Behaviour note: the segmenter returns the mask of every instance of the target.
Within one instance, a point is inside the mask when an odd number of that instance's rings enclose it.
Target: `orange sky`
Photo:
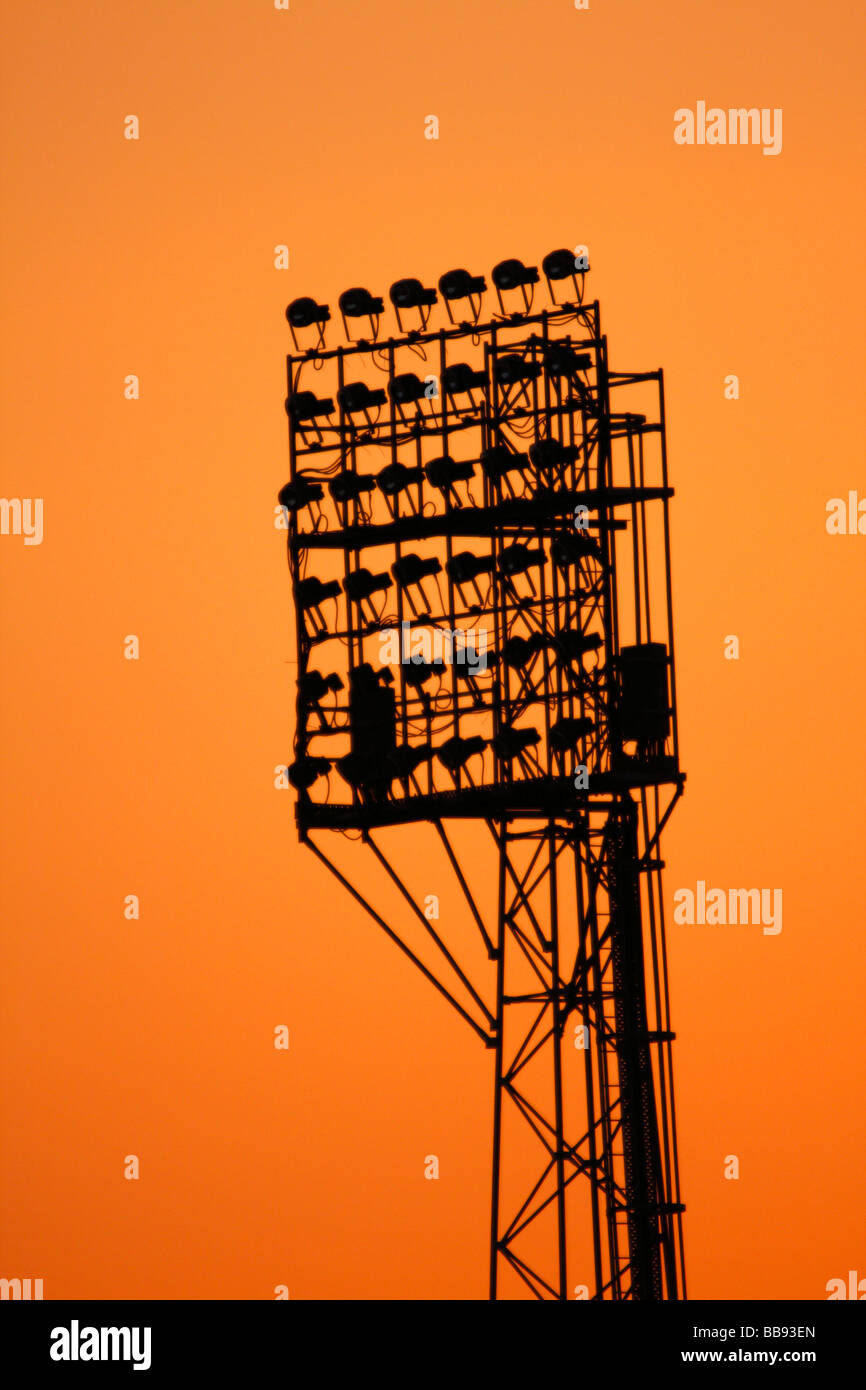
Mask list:
[[[283,534],[272,527],[276,491],[286,478],[284,305],[300,293],[331,303],[351,283],[382,293],[404,274],[432,283],[455,264],[481,273],[512,254],[534,264],[551,248],[587,243],[614,369],[666,371],[681,751],[688,789],[665,835],[666,893],[697,883],[783,888],[784,930],[668,926],[689,1294],[694,1298],[824,1298],[828,1279],[866,1268],[863,1184],[863,654],[865,537],[826,534],[826,501],[866,487],[858,393],[862,371],[862,5],[753,0],[699,7],[690,0],[593,0],[585,13],[566,0],[292,2],[286,14],[265,0],[66,5],[3,5],[3,496],[44,499],[44,542],[0,535],[2,961],[0,965],[0,1275],[43,1277],[46,1297],[269,1298],[282,1282],[296,1298],[474,1298],[486,1296],[491,1057],[295,840],[292,792],[274,790],[274,767],[291,758],[293,633]],[[783,108],[783,152],[675,145],[673,112],[697,104]],[[740,661],[723,660],[725,635],[740,636]],[[440,1181],[423,1180],[426,1154],[440,1156]],[[127,374],[140,375],[141,400],[123,399]],[[724,1157],[739,1155],[741,1179],[723,1180]],[[140,637],[141,660],[122,659],[127,634]],[[123,901],[140,894],[141,920],[124,920]],[[289,1052],[271,1046],[278,1023],[290,1026]],[[122,1177],[128,1153],[141,1158],[140,1181]],[[122,138],[126,115],[139,115],[141,139]],[[739,375],[741,399],[724,400],[726,374]],[[278,243],[290,247],[290,270],[273,269]],[[439,116],[439,141],[424,140],[426,115]],[[459,899],[429,871],[452,914]]]

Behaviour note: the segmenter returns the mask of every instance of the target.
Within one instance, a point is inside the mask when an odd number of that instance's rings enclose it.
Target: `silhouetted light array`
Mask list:
[[[391,285],[388,296],[394,309],[400,333],[406,332],[405,315],[417,311],[418,319],[413,332],[424,332],[428,327],[433,309],[441,296],[450,324],[477,324],[488,285],[484,275],[475,275],[460,266],[446,273],[438,280],[438,291],[414,277],[401,278]],[[532,310],[535,287],[540,283],[539,267],[526,265],[516,257],[498,262],[491,273],[501,315],[515,322]],[[584,277],[589,267],[585,257],[565,248],[548,253],[541,264],[551,301],[557,309],[580,305],[583,299]],[[385,300],[363,287],[351,287],[339,295],[339,308],[345,336],[349,342],[374,342],[378,340]],[[332,320],[330,308],[309,297],[298,297],[288,306],[286,313],[296,350],[314,353],[325,346],[325,325]],[[571,280],[574,297],[561,302],[557,299],[553,285]],[[301,348],[298,332],[315,328],[316,338]],[[421,382],[421,395],[411,395],[412,386],[403,387],[409,394],[393,399],[409,403],[424,396],[424,388]],[[356,336],[349,325],[363,320],[363,332]],[[575,369],[563,364],[562,371]]]

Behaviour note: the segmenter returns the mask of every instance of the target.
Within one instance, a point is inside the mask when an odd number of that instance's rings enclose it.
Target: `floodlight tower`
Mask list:
[[[486,278],[456,268],[438,281],[448,320],[429,327],[438,294],[412,278],[390,287],[399,333],[379,338],[385,300],[357,287],[339,297],[346,343],[325,346],[329,307],[301,298],[286,310],[296,351],[287,358],[290,479],[278,495],[286,517],[297,636],[297,720],[291,765],[299,836],[494,1052],[490,1296],[655,1300],[685,1298],[660,850],[660,835],[683,789],[677,738],[669,548],[669,501],[662,372],[612,372],[596,302],[584,302],[585,264],[558,250],[542,262],[549,303],[534,308],[539,269],[508,259],[491,272],[500,311],[482,322]],[[465,921],[449,933],[428,918],[382,834],[431,826],[468,906]],[[394,926],[321,845],[352,831],[406,907],[406,925]],[[453,826],[488,840],[495,868],[496,906],[484,914],[481,876],[457,855]]]

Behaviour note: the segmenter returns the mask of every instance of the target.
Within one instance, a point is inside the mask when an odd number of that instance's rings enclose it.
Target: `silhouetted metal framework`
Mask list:
[[[315,345],[288,357],[290,481],[282,490],[297,627],[298,693],[294,759],[290,767],[300,838],[412,960],[495,1054],[490,1297],[677,1299],[685,1295],[659,841],[684,784],[678,758],[669,553],[669,502],[662,373],[611,372],[596,303],[582,303],[584,274],[573,275],[574,299],[533,312],[527,290],[537,272],[508,261],[493,272],[502,313],[479,322],[484,281],[459,270],[440,280],[449,322],[429,328],[435,292],[408,280],[391,287],[401,333],[377,340],[384,302],[359,289],[340,297],[345,328],[361,320],[366,337],[329,349],[323,344],[328,307],[301,299],[287,310],[293,334],[313,328]],[[388,827],[429,822],[466,898],[465,933],[479,932],[488,971],[426,915],[380,840]],[[335,831],[355,832],[402,899],[435,964],[383,915],[321,846]],[[474,864],[461,859],[454,823],[470,820],[489,838],[498,869],[497,908],[485,918]],[[544,260],[551,296],[568,252]],[[503,292],[522,294],[518,310],[505,313]],[[403,314],[418,311],[418,328],[403,332]],[[435,628],[450,635],[431,657]],[[469,306],[466,321],[454,322],[451,308]]]

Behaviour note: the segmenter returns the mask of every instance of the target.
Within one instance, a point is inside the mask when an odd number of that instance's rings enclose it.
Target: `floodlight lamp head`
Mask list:
[[[446,303],[450,321],[455,322],[450,305],[455,301],[468,298],[473,314],[473,322],[477,323],[481,306],[481,297],[487,288],[484,276],[472,276],[463,268],[458,268],[444,274],[439,281],[439,289]]]
[[[295,423],[301,425],[305,422],[315,421],[316,418],[332,414],[334,409],[334,403],[332,398],[317,398],[312,391],[297,391],[285,402],[287,412]]]
[[[575,663],[580,664],[585,653],[598,652],[603,645],[603,637],[597,633],[582,633],[576,629],[559,629],[553,641],[552,645],[557,663],[563,667]]]
[[[568,346],[560,343],[552,343],[547,346],[544,353],[544,367],[550,377],[573,377],[577,372],[589,370],[592,365],[592,356],[588,353],[578,353]]]
[[[560,571],[565,572],[570,568],[579,566],[580,562],[590,557],[597,560],[601,560],[601,551],[598,542],[591,537],[581,532],[562,532],[554,538],[552,546],[552,555],[554,563]]]
[[[518,353],[508,353],[496,357],[495,372],[498,383],[503,386],[509,386],[524,381],[535,380],[540,374],[542,369],[540,363],[526,360]]]
[[[298,473],[295,480],[283,485],[278,494],[279,505],[291,513],[295,513],[301,509],[321,500],[323,496],[322,484],[307,477],[302,473]]]
[[[370,571],[362,567],[346,576],[343,581],[343,587],[350,600],[359,604],[364,600],[369,600],[373,594],[386,591],[394,584],[391,578],[387,573],[374,574]]]
[[[369,493],[375,489],[375,478],[359,475],[349,470],[343,470],[334,477],[328,484],[328,489],[332,497],[338,502],[347,502],[356,500],[364,493]]]
[[[590,268],[584,256],[578,257],[570,250],[562,248],[549,253],[543,260],[542,265],[551,298],[555,305],[559,303],[553,289],[553,283],[571,278],[574,287],[577,304],[582,303],[585,272]]]
[[[595,728],[595,723],[591,718],[583,717],[562,717],[551,725],[549,739],[552,750],[557,753],[564,754],[575,749],[580,741]]]
[[[303,704],[315,704],[322,700],[328,693],[335,693],[345,687],[339,673],[333,672],[326,676],[314,669],[299,677],[298,684]]]
[[[298,790],[307,791],[320,776],[327,775],[331,769],[331,760],[322,757],[304,756],[289,764],[287,769],[289,782]]]
[[[402,556],[391,566],[391,571],[397,581],[398,587],[403,588],[409,585],[420,584],[423,579],[438,574],[441,570],[441,563],[437,557],[423,557],[411,552]]]
[[[296,329],[304,329],[315,325],[318,329],[318,345],[323,346],[325,342],[323,325],[330,320],[330,308],[326,305],[320,305],[313,299],[309,297],[301,297],[292,301],[286,309],[286,318],[289,324],[295,349],[300,350],[296,333]]]
[[[539,279],[537,267],[527,267],[519,259],[513,258],[502,261],[495,266],[492,272],[492,278],[497,289],[506,290],[537,283]]]
[[[337,400],[344,413],[350,415],[361,412],[368,412],[385,404],[386,400],[385,391],[381,389],[370,389],[365,382],[353,382],[345,385],[338,390]]]
[[[388,394],[397,406],[412,404],[425,398],[426,394],[425,384],[415,373],[402,373],[393,377],[388,384]]]
[[[486,745],[486,740],[477,735],[464,738],[453,736],[435,750],[437,758],[452,775],[457,773],[459,769],[463,768],[469,759],[477,754],[482,753]]]
[[[374,296],[365,287],[353,287],[340,294],[339,303],[346,337],[351,340],[347,319],[369,317],[371,338],[375,341],[378,333],[378,319],[384,310],[383,298]]]
[[[396,312],[401,332],[404,331],[401,315],[401,309],[418,308],[422,329],[426,328],[430,309],[437,301],[437,294],[435,289],[424,287],[419,279],[413,278],[405,278],[395,282],[390,286],[389,296]]]
[[[373,800],[384,799],[395,776],[395,769],[388,766],[389,759],[384,759],[371,751],[353,751],[336,761],[337,770],[346,782],[365,797]]]
[[[535,549],[521,543],[515,543],[503,548],[498,561],[501,572],[510,578],[525,573],[533,567],[540,568],[545,564],[546,554],[542,547]]]
[[[425,475],[429,484],[447,496],[451,493],[454,484],[459,480],[468,481],[474,474],[474,461],[455,461],[449,456],[441,456],[429,461],[425,466]]]
[[[401,663],[403,678],[407,685],[419,689],[436,675],[440,675],[444,669],[441,663],[428,663],[417,655],[413,657],[408,657]]]
[[[506,641],[503,653],[506,665],[514,669],[520,670],[526,667],[530,660],[545,647],[545,639],[541,634],[536,632],[525,638],[517,633]]]
[[[317,576],[311,576],[298,583],[297,599],[298,607],[302,612],[313,609],[318,609],[325,600],[338,597],[340,590],[340,583],[336,580],[322,582]]]
[[[343,292],[340,296],[339,302],[341,311],[347,318],[369,316],[381,314],[384,308],[383,300],[379,297],[372,296],[368,290],[362,287],[355,287]]]
[[[534,467],[540,472],[547,471],[564,466],[573,456],[575,451],[562,444],[556,439],[548,437],[538,441],[529,447],[529,457]]]
[[[527,454],[513,451],[504,445],[494,445],[483,451],[481,457],[482,468],[487,478],[492,482],[500,481],[508,473],[525,469],[528,462]]]
[[[552,252],[545,256],[542,263],[542,267],[546,276],[549,280],[556,281],[566,279],[573,275],[576,267],[574,253],[564,248]]]
[[[480,556],[468,551],[461,551],[451,557],[446,563],[446,573],[459,585],[467,584],[484,574],[491,573],[495,563],[493,556]]]
[[[390,756],[389,760],[392,766],[396,771],[397,777],[404,780],[412,775],[421,763],[430,759],[431,749],[428,743],[417,745],[399,744]]]
[[[469,364],[461,362],[451,364],[445,368],[442,379],[442,386],[445,394],[451,396],[466,394],[471,394],[474,389],[486,385],[486,373],[482,370],[474,371]]]
[[[540,736],[536,728],[505,728],[493,738],[491,742],[494,751],[499,758],[506,762],[510,762],[519,757],[529,748],[537,745],[540,741]]]
[[[506,310],[501,292],[519,289],[522,295],[525,313],[530,311],[531,299],[527,293],[527,286],[534,286],[539,279],[537,267],[527,267],[519,259],[511,258],[498,263],[492,271],[492,278],[497,294],[500,310],[503,314]]]
[[[411,467],[396,462],[387,466],[376,475],[376,482],[379,489],[386,497],[395,497],[414,483],[419,484],[423,481],[423,468],[419,466]]]

